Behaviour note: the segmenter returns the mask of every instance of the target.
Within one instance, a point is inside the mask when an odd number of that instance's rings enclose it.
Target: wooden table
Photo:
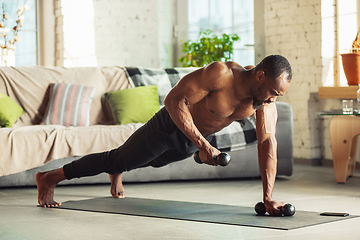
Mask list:
[[[360,114],[354,115],[337,115],[331,120],[330,125],[330,136],[333,159],[333,163],[335,174],[336,181],[339,183],[345,183],[347,178],[353,175],[354,173],[356,161],[357,136],[360,135]],[[327,115],[325,114],[319,114],[322,115]]]

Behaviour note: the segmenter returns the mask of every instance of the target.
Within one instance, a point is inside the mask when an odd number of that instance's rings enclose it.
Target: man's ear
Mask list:
[[[263,81],[264,75],[265,77],[265,72],[261,70],[260,70],[256,72],[256,80],[260,82],[262,79]]]

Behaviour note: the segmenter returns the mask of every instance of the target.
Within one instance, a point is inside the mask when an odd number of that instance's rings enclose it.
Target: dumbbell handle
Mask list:
[[[216,158],[217,162],[220,166],[227,166],[231,160],[231,158],[229,154],[224,152],[220,153]],[[199,151],[197,151],[194,155],[194,159],[197,163],[201,164],[203,163],[200,158],[199,155]]]

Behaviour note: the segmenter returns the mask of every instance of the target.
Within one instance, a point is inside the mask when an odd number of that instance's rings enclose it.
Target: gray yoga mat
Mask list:
[[[65,202],[58,208],[65,209],[85,211],[105,213],[121,214],[139,216],[183,220],[243,226],[268,228],[286,230],[298,228],[357,217],[359,216],[352,215],[345,217],[321,216],[318,212],[296,211],[296,215],[289,217],[273,217],[268,215],[262,216],[257,216],[252,207],[232,206],[228,205],[199,203],[178,201],[160,200],[136,198],[132,198],[128,197],[123,199],[116,199],[112,197],[106,197],[104,198],[98,198],[76,201],[69,201]]]

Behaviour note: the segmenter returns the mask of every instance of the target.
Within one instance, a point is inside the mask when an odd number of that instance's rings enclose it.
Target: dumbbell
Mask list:
[[[230,163],[231,159],[230,155],[227,153],[223,152],[219,154],[216,158],[217,163],[221,166],[226,166]],[[202,164],[202,162],[199,156],[199,151],[197,151],[194,155],[194,159],[197,163]]]
[[[280,210],[282,215],[287,216],[293,216],[295,213],[295,208],[292,204],[288,203],[278,209]],[[265,215],[266,211],[266,210],[265,206],[263,202],[258,202],[255,206],[255,210],[258,215]]]

